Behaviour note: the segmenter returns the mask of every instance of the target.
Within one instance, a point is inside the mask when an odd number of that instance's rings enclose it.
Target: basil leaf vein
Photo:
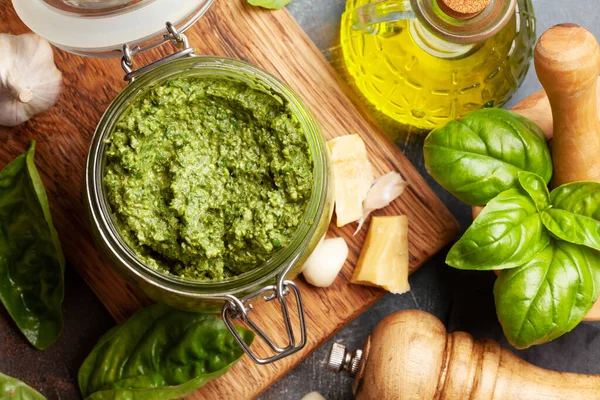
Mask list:
[[[562,240],[600,250],[600,183],[594,182],[576,182],[563,185],[553,190],[550,196],[552,208],[542,212],[542,220],[547,229],[554,235]]]
[[[518,174],[518,179],[521,186],[528,194],[535,204],[538,211],[540,212],[546,210],[551,206],[550,201],[550,196],[548,191],[547,184],[539,175],[530,172],[520,171]]]
[[[53,225],[46,193],[34,163],[35,142],[32,142],[29,150],[6,166],[0,173],[0,299],[18,327],[34,347],[44,350],[56,341],[62,330],[63,324],[61,307],[64,295],[64,274],[65,262],[56,231]]]
[[[591,308],[598,297],[598,291],[600,284],[600,254],[595,250],[558,240],[552,240],[550,244],[527,263],[518,268],[502,271],[494,286],[494,295],[498,317],[508,341],[514,346],[521,349],[551,341],[571,330],[580,322]]]
[[[543,225],[535,204],[526,192],[519,188],[513,188],[502,193],[495,198],[487,205],[458,242],[452,247],[447,256],[446,263],[451,266],[459,269],[482,270],[505,269],[518,267],[531,260],[534,256],[548,245],[550,238]]]
[[[23,382],[15,378],[0,373],[0,399],[29,400],[46,400],[46,398],[38,392]]]
[[[176,310],[160,303],[141,310],[122,325],[112,329],[103,336],[81,366],[78,377],[80,389],[84,397],[92,400],[126,398],[130,400],[164,400],[184,397],[210,381],[222,375],[241,358],[244,352],[221,320],[212,314],[201,314]],[[236,328],[246,343],[251,344],[254,337],[251,331],[241,328]]]
[[[470,205],[484,205],[502,192],[513,187],[518,183],[518,171],[527,171],[536,173],[548,184],[552,174],[552,162],[545,135],[537,125],[523,117],[502,109],[484,109],[468,113],[463,119],[450,122],[444,127],[433,130],[427,137],[424,144],[424,156],[426,168],[430,174],[440,185],[462,201]]]

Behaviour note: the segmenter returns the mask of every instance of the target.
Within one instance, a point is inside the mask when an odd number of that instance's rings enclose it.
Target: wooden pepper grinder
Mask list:
[[[600,375],[584,375],[551,371],[534,366],[520,359],[494,341],[490,340],[475,341],[472,336],[464,332],[447,333],[443,323],[430,314],[417,310],[408,310],[395,313],[382,320],[368,339],[364,349],[348,354],[341,344],[333,344],[329,359],[329,368],[338,371],[345,370],[355,376],[354,393],[359,400],[396,400],[471,399],[505,400],[600,399]]]
[[[556,187],[566,183],[577,181],[600,181],[600,124],[597,111],[597,82],[600,71],[600,50],[597,40],[590,32],[575,24],[561,24],[551,28],[540,37],[535,49],[534,61],[537,75],[546,92],[552,109],[553,123],[552,155],[554,170],[551,186]]]

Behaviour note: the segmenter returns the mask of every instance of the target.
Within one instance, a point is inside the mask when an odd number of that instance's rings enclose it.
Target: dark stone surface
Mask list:
[[[316,351],[289,374],[273,385],[261,398],[266,399],[299,399],[308,392],[318,390],[329,400],[351,398],[352,379],[332,373],[325,368],[327,354],[331,341],[341,342],[352,348],[360,347],[368,335],[381,319],[392,312],[403,309],[418,308],[432,313],[446,322],[450,330],[464,330],[478,337],[490,337],[506,344],[495,316],[492,292],[494,278],[491,273],[478,273],[451,269],[444,264],[445,250],[410,277],[412,292],[401,296],[389,295],[351,323],[327,343]],[[4,310],[0,310],[0,371],[21,379],[35,387],[50,399],[78,399],[77,372],[80,365],[100,336],[112,326],[113,322],[99,301],[78,275],[68,267],[66,278],[66,296],[64,305],[65,329],[59,341],[48,350],[41,352],[31,347],[21,335]],[[551,343],[515,353],[529,361],[544,368],[585,373],[600,373],[600,325],[584,323],[568,334]],[[288,8],[319,47],[334,65],[340,65],[338,35],[340,14],[344,11],[345,0],[294,0]],[[558,0],[533,0],[538,22],[538,34],[556,23],[572,22],[585,26],[600,38],[600,16],[596,0],[580,0],[566,3]],[[460,221],[464,230],[470,222],[470,210],[447,194],[425,174],[421,150],[423,136],[413,136],[409,139],[390,128],[390,134],[395,138],[404,152]],[[541,88],[532,68],[524,84],[508,105],[512,105]]]

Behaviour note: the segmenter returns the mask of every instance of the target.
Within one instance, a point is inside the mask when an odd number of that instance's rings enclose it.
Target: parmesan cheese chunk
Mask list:
[[[362,204],[373,183],[374,179],[373,168],[369,162],[364,142],[358,134],[352,134],[339,137],[329,141],[328,144],[331,152],[334,178],[334,187],[335,207],[337,219],[337,226],[340,227],[352,222],[359,220],[362,216],[363,212]]]
[[[370,227],[364,244],[362,248],[359,260],[351,279],[351,283],[382,287],[393,294],[401,294],[410,290],[408,279],[409,265],[408,242],[408,220],[406,216],[383,216],[381,217],[372,217]]]

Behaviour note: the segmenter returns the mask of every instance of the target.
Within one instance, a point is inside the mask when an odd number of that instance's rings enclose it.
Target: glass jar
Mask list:
[[[272,295],[285,304],[286,291],[293,291],[297,301],[300,301],[300,294],[291,279],[300,274],[304,262],[327,231],[333,210],[332,171],[326,143],[315,120],[294,92],[275,77],[256,67],[244,62],[225,58],[205,56],[192,56],[164,63],[137,78],[116,97],[103,116],[93,137],[86,167],[85,198],[90,215],[92,231],[98,248],[106,255],[117,272],[154,300],[185,310],[208,312],[225,311],[232,313],[241,312],[238,306],[243,302],[245,310],[250,300],[258,295]],[[106,156],[107,141],[121,115],[132,102],[154,84],[179,77],[221,77],[244,82],[253,87],[280,97],[289,104],[293,115],[299,122],[306,136],[314,165],[314,180],[312,192],[303,221],[296,231],[290,244],[273,255],[271,259],[254,269],[241,275],[218,282],[202,282],[187,280],[165,274],[144,265],[122,238],[114,222],[103,181]]]
[[[384,115],[407,126],[430,130],[443,125],[470,111],[486,107],[500,107],[508,101],[523,81],[530,65],[536,38],[533,8],[530,0],[490,0],[487,6],[474,15],[458,15],[441,7],[448,1],[442,0],[347,0],[341,26],[341,44],[345,65],[361,95]],[[468,5],[475,2],[461,2]]]
[[[102,117],[92,140],[86,171],[86,201],[92,221],[92,228],[99,245],[121,274],[155,300],[186,310],[213,312],[221,308],[227,295],[243,296],[269,283],[288,266],[293,264],[293,268],[286,274],[289,279],[301,272],[301,265],[327,230],[332,211],[331,171],[329,157],[325,141],[314,119],[290,88],[271,75],[245,62],[216,57],[196,56],[170,62],[143,75],[128,86],[116,97]],[[289,246],[276,253],[273,257],[262,265],[244,274],[219,282],[197,282],[166,275],[144,265],[124,241],[114,223],[103,182],[107,142],[119,118],[129,105],[152,85],[180,77],[221,77],[244,82],[254,87],[280,96],[290,104],[293,114],[299,121],[308,141],[314,164],[314,184],[305,217]]]

